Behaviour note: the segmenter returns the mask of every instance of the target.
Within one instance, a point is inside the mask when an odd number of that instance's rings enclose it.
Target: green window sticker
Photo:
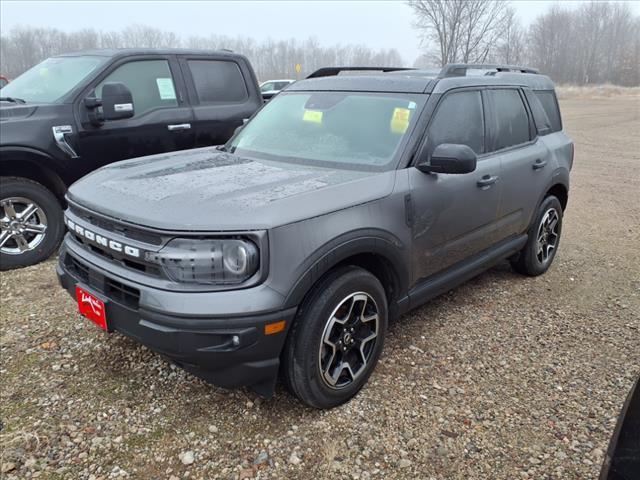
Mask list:
[[[156,81],[161,101],[162,100],[176,100],[176,95],[172,79],[170,78],[156,78]]]

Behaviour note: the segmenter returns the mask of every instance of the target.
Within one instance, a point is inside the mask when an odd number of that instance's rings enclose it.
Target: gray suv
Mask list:
[[[77,299],[79,311],[106,331],[122,332],[167,357],[191,373],[223,387],[249,386],[261,395],[272,395],[279,374],[292,393],[309,406],[328,409],[352,398],[366,382],[381,355],[388,322],[505,259],[524,275],[540,275],[549,268],[559,247],[563,213],[567,205],[573,144],[563,131],[552,81],[531,68],[489,65],[448,65],[438,72],[384,69],[378,74],[338,75],[341,69],[326,69],[290,86],[261,109],[225,145],[150,156],[111,164],[91,173],[68,189],[65,221],[69,231],[59,252],[59,283]]]

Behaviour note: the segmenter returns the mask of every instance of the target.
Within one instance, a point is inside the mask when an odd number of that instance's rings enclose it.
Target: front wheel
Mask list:
[[[57,199],[50,191],[40,184],[27,179],[15,177],[1,177],[0,185],[0,270],[7,270],[35,264],[47,259],[57,248],[62,238],[64,230],[62,209]]]
[[[366,382],[374,369],[382,350],[387,326],[387,302],[384,289],[376,277],[364,269],[351,266],[341,268],[331,273],[316,286],[302,306],[289,335],[283,355],[283,374],[288,387],[301,401],[314,408],[332,408],[345,402],[354,397]]]
[[[528,240],[524,247],[511,261],[511,265],[518,272],[530,276],[537,276],[546,272],[550,266],[558,250],[562,226],[563,212],[560,202],[555,196],[548,196],[542,202],[528,231]]]

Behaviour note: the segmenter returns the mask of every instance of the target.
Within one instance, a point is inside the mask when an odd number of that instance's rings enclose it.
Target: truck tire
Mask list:
[[[17,177],[0,177],[0,270],[4,271],[36,264],[48,258],[58,248],[64,233],[63,212],[58,199],[46,188],[40,184],[28,179]]]
[[[511,265],[515,271],[528,276],[537,276],[547,272],[556,254],[559,245],[562,226],[563,211],[562,206],[557,197],[550,195],[543,200],[529,229],[527,242],[521,251],[514,257],[510,259]]]
[[[376,277],[364,269],[353,266],[337,268],[316,285],[301,307],[287,339],[283,354],[283,376],[288,389],[303,402],[312,407],[322,409],[338,406],[355,396],[366,382],[374,369],[383,348],[388,319],[387,301],[384,288]]]

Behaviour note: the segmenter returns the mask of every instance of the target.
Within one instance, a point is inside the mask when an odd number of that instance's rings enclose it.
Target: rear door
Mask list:
[[[224,144],[233,135],[234,131],[262,105],[262,101],[253,72],[243,59],[230,56],[200,55],[196,56],[182,55],[180,59],[180,65],[185,78],[189,98],[193,108],[194,120],[193,125],[196,147]]]
[[[485,140],[486,135],[485,116],[480,90],[464,90],[446,93],[438,104],[427,129],[426,147],[431,153],[437,145],[444,143],[466,144],[478,154],[477,168],[474,172],[466,174],[426,174],[413,167],[408,170],[414,214],[413,237],[414,281],[418,281],[465,259],[490,247],[496,240],[496,220],[501,188],[500,159],[486,153]]]
[[[115,62],[90,84],[77,101],[76,114],[79,121],[78,132],[79,152],[86,170],[90,171],[105,164],[120,160],[171,151],[192,148],[194,144],[194,135],[190,128],[193,121],[193,114],[186,98],[184,85],[177,60],[174,55],[155,55],[151,56],[128,57]],[[135,113],[132,118],[108,121],[99,126],[91,124],[83,101],[94,89],[97,97],[101,97],[102,86],[108,82],[121,82],[132,92]]]
[[[503,238],[526,231],[541,195],[543,194],[550,180],[549,173],[554,170],[550,153],[545,144],[539,139],[534,121],[523,91],[518,88],[494,88],[486,91],[488,110],[492,112],[489,128],[489,148],[501,161],[503,183],[501,200],[498,211],[498,218],[503,227],[500,231]]]

